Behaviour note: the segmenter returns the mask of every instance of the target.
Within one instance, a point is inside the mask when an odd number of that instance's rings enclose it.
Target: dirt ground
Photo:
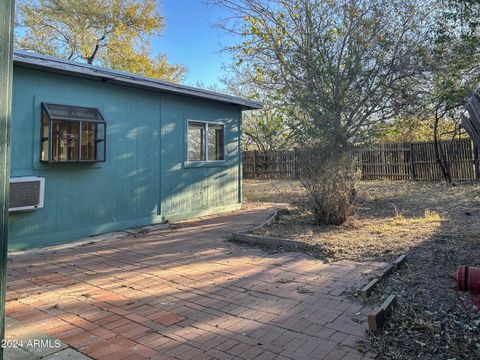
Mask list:
[[[263,231],[264,235],[291,238],[316,245],[317,249],[310,254],[330,262],[347,258],[358,261],[379,260],[391,260],[404,252],[408,257],[407,266],[390,277],[380,288],[369,301],[373,305],[379,304],[390,294],[398,295],[398,307],[383,330],[377,334],[370,334],[360,348],[378,353],[380,359],[480,359],[480,314],[473,311],[468,296],[456,294],[452,276],[458,265],[480,266],[480,183],[457,183],[454,187],[440,182],[371,181],[358,183],[358,205],[356,213],[346,224],[339,226],[317,226],[312,224],[312,216],[305,205],[305,196],[299,184],[282,181],[246,181],[244,185],[244,196],[247,201],[283,203],[279,207],[288,209],[275,224]]]

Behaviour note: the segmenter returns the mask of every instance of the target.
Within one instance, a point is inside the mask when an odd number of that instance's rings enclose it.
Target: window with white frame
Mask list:
[[[188,161],[220,161],[225,159],[224,146],[224,125],[217,123],[194,121],[188,121]]]

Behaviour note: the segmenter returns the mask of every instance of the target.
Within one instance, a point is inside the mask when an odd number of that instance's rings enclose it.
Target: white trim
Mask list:
[[[41,177],[33,176],[26,176],[22,177],[14,177],[10,178],[10,183],[27,182],[39,182],[40,184],[39,197],[37,205],[18,207],[13,208],[9,208],[9,212],[21,211],[28,210],[32,210],[45,207],[44,206],[44,196],[45,182],[45,178]]]
[[[188,119],[187,120],[187,136],[186,143],[187,149],[186,154],[187,152],[187,157],[186,161],[192,163],[209,163],[224,162],[225,160],[226,154],[225,147],[226,149],[225,138],[225,123],[223,122]],[[204,142],[204,146],[205,160],[191,160],[188,158],[189,150],[189,146],[188,148],[189,141],[188,137],[189,135],[188,131],[190,122],[202,123],[204,126],[205,135]],[[217,125],[221,125],[223,128],[223,157],[225,159],[220,160],[208,160],[208,130],[209,124]]]
[[[207,122],[204,123],[205,129],[205,134],[204,145],[205,161],[207,162],[209,161],[208,146],[208,139],[209,133],[208,135],[209,127],[209,126]]]

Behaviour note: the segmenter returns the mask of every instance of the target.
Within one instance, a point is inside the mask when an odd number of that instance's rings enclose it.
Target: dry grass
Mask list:
[[[369,302],[372,307],[377,306],[390,294],[398,295],[398,306],[384,328],[378,334],[369,334],[366,340],[359,345],[361,349],[379,354],[378,359],[426,359],[430,360],[465,359],[480,359],[480,313],[471,311],[472,306],[467,295],[459,295],[468,306],[463,306],[455,289],[452,274],[460,264],[480,267],[480,183],[460,183],[455,186],[430,182],[362,182],[358,184],[359,202],[357,213],[347,224],[340,226],[312,226],[309,211],[303,208],[302,191],[297,184],[289,184],[280,181],[268,182],[247,181],[245,185],[245,197],[251,201],[288,202],[289,213],[281,216],[278,222],[265,231],[270,235],[294,238],[319,245],[324,249],[321,254],[312,254],[330,260],[345,258],[359,261],[370,260],[389,260],[404,252],[408,257],[406,267],[390,276],[373,295]]]
[[[277,223],[259,232],[268,236],[292,238],[311,244],[321,245],[324,249],[323,257],[334,259],[371,260],[389,260],[408,250],[421,244],[439,232],[445,235],[458,236],[476,236],[480,227],[480,184],[464,184],[452,187],[441,183],[391,182],[359,182],[358,187],[358,206],[356,214],[341,226],[318,226],[313,223],[313,217],[309,210],[304,207],[305,197],[300,184],[277,180],[268,182],[256,181],[246,181],[244,187],[245,200],[252,202],[256,201],[279,203],[289,211],[281,215]]]

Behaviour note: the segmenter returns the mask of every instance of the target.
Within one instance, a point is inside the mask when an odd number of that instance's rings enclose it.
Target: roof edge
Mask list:
[[[203,99],[218,102],[232,104],[241,106],[243,110],[256,110],[262,108],[262,104],[252,100],[189,86],[172,83],[164,80],[155,79],[120,71],[104,68],[97,66],[61,59],[28,51],[20,50],[14,50],[13,59],[15,65],[19,65],[24,67],[46,69],[59,73],[64,73],[75,74],[81,77],[97,78],[105,82],[110,82],[130,86],[156,90],[165,93],[174,94]]]

